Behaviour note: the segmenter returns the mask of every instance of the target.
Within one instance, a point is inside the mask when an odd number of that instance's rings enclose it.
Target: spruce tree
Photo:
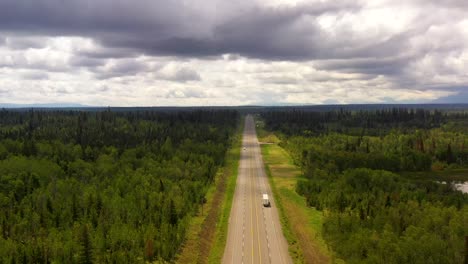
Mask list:
[[[79,263],[82,264],[91,264],[93,263],[92,256],[92,245],[88,227],[85,223],[82,228],[81,232],[80,241],[81,248],[80,255]]]

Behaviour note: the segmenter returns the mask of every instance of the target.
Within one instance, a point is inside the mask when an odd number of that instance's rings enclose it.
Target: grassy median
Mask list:
[[[290,157],[286,151],[276,144],[262,144],[261,148],[266,170],[271,184],[279,211],[284,233],[289,244],[291,256],[293,259],[294,263],[321,263],[340,262],[333,260],[321,235],[322,223],[322,212],[319,211],[306,205],[305,198],[296,193],[295,189],[297,180],[301,178],[301,172],[293,163]]]

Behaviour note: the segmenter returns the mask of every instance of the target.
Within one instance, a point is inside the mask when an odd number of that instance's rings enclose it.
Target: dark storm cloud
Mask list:
[[[333,52],[327,52],[322,45],[320,30],[315,20],[315,16],[329,12],[336,13],[358,9],[357,5],[344,4],[340,5],[340,0],[333,3],[301,6],[285,8],[256,8],[234,15],[230,18],[215,25],[208,36],[192,36],[188,37],[180,36],[158,39],[145,38],[125,39],[106,38],[102,40],[105,45],[113,45],[129,47],[139,47],[145,52],[156,55],[200,56],[211,56],[223,54],[239,54],[243,56],[255,58],[281,60],[307,60],[313,58],[333,55]]]
[[[75,0],[0,0],[0,32],[20,32],[24,34],[56,36],[82,36],[92,38],[104,47],[97,50],[78,51],[77,56],[97,59],[134,57],[141,53],[149,55],[187,57],[206,57],[224,54],[238,54],[242,56],[270,60],[294,60],[375,58],[379,59],[397,55],[408,49],[408,42],[411,37],[427,30],[435,18],[421,19],[421,25],[413,25],[405,32],[381,39],[354,39],[351,31],[344,30],[337,32],[332,39],[324,33],[317,21],[317,17],[324,14],[332,14],[338,17],[358,12],[363,6],[362,1],[337,1],[305,3],[287,7],[267,7],[248,1],[239,1],[240,8],[235,8],[234,4],[226,4],[224,0],[209,0],[192,2],[153,0],[119,1],[107,0],[83,1]],[[431,5],[448,8],[466,5],[466,1],[459,0],[431,1],[414,0],[422,5]],[[391,63],[375,66],[375,73],[397,73],[399,69],[391,69]],[[356,67],[347,67],[352,69],[374,70],[358,61]],[[18,48],[35,44],[18,42]],[[401,61],[394,66],[401,66]]]
[[[167,18],[158,6],[159,4],[169,11],[175,12],[173,5],[170,2],[162,4],[165,1],[159,1],[139,0],[126,2],[122,1],[117,2],[110,0],[84,1],[72,0],[65,1],[59,0],[2,0],[0,3],[0,24],[2,29],[14,31],[27,31],[45,34],[86,35],[90,33],[109,32],[119,32],[136,30],[140,30],[154,26],[157,21],[150,15],[160,15]]]
[[[315,39],[319,30],[314,23],[302,25],[298,22],[301,18],[307,17],[308,13],[301,10],[293,9],[291,10],[255,10],[234,18],[215,28],[215,43],[224,49],[223,53],[239,53],[245,56],[260,58],[283,59],[304,59],[314,57],[317,49],[316,42],[310,39]]]
[[[2,0],[0,4],[0,31],[19,32],[42,35],[59,35],[91,37],[106,47],[126,48],[128,50],[118,50],[84,55],[106,57],[131,56],[134,51],[154,55],[168,55],[198,57],[234,53],[256,58],[273,59],[304,60],[320,56],[323,52],[320,39],[320,31],[314,20],[316,16],[327,13],[349,12],[361,8],[350,1],[333,1],[329,3],[321,2],[293,7],[275,8],[268,8],[250,4],[246,10],[220,10],[221,15],[217,15],[215,10],[205,10],[196,6],[202,2],[194,2],[191,6],[180,1],[155,1],[143,0],[123,2],[117,2],[109,0],[87,1],[36,0]],[[206,5],[221,5],[222,1],[204,1]]]

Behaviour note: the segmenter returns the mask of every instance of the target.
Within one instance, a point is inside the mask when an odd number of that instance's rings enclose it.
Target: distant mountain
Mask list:
[[[310,105],[288,106],[265,106],[257,108],[258,111],[276,111],[295,110],[306,111],[323,112],[341,110],[353,111],[368,110],[372,111],[379,110],[395,108],[418,109],[425,109],[429,110],[433,109],[452,110],[464,110],[468,109],[468,104],[464,103],[445,103],[447,104],[439,103],[433,103],[429,104],[346,104],[324,105]]]
[[[255,105],[233,106],[145,106],[131,106],[127,107],[117,106],[93,106],[74,103],[58,103],[36,104],[18,104],[0,103],[0,108],[26,110],[31,108],[46,109],[60,109],[87,111],[103,111],[109,109],[113,111],[163,111],[167,112],[178,111],[190,111],[203,109],[208,110],[215,110],[232,109],[244,112],[281,111],[288,110],[315,111],[335,111],[340,109],[349,111],[370,110],[378,110],[395,108],[422,109],[441,109],[448,110],[461,109],[465,110],[468,109],[468,98],[463,94],[458,98],[452,96],[429,103],[421,104],[400,104],[396,103],[390,104],[335,104],[313,105]],[[450,103],[452,100],[457,102]]]
[[[458,93],[454,95],[446,96],[448,97],[443,97],[433,101],[435,103],[442,103],[446,104],[448,103],[452,104],[457,103],[464,103],[464,104],[468,103],[468,87],[464,87],[465,90],[463,90]]]

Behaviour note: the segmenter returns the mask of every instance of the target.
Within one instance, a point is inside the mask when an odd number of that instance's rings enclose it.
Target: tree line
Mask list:
[[[298,110],[293,108],[289,110],[261,112],[261,114],[269,129],[288,135],[317,135],[325,133],[334,132],[342,133],[350,135],[361,135],[363,130],[368,135],[380,135],[388,133],[391,130],[397,128],[401,130],[408,131],[416,128],[423,129],[427,129],[439,127],[449,121],[453,122],[458,121],[466,122],[468,116],[468,112],[459,111],[457,112],[449,112],[449,111],[406,108],[394,108],[371,110],[356,110],[354,111],[342,109],[331,111],[312,111]]]

